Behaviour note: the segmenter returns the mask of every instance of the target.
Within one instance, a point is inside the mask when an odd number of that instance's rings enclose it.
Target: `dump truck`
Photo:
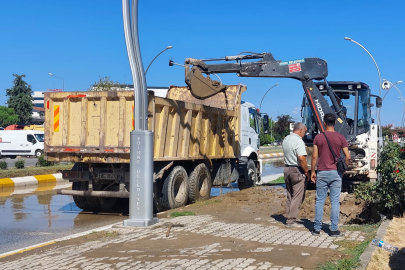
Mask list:
[[[261,124],[261,113],[250,103],[241,101],[241,95],[246,89],[245,85],[230,85],[223,91],[203,100],[196,98],[187,87],[170,86],[166,98],[155,96],[153,91],[148,91],[148,129],[154,132],[154,190],[153,194],[155,211],[176,208],[198,200],[207,200],[210,196],[211,187],[225,185],[237,181],[240,189],[261,184],[262,162],[259,158],[259,136]],[[47,92],[44,97],[45,111],[45,143],[44,150],[47,160],[53,162],[75,162],[74,168],[62,172],[62,177],[72,182],[72,190],[61,190],[61,194],[71,195],[79,208],[90,211],[106,211],[111,209],[122,199],[129,198],[130,170],[130,133],[134,128],[134,91],[108,91],[90,92]]]

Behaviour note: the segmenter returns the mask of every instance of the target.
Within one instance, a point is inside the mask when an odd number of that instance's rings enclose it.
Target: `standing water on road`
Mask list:
[[[262,177],[270,175],[283,173],[284,169],[284,163],[282,158],[279,158],[275,159],[263,160],[263,170]],[[222,187],[222,194],[225,194],[231,192],[239,191],[237,183],[231,183],[232,186]],[[213,187],[211,190],[211,197],[213,197],[221,195],[221,188],[217,187]]]

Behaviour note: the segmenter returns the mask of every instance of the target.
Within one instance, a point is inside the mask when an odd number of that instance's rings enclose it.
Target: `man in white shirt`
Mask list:
[[[285,166],[284,175],[287,193],[286,214],[286,227],[302,227],[302,225],[296,222],[300,206],[301,206],[305,198],[306,180],[309,180],[308,169],[306,158],[307,154],[305,147],[305,144],[302,139],[307,131],[305,124],[299,122],[294,124],[293,133],[287,136],[283,141],[284,161]]]

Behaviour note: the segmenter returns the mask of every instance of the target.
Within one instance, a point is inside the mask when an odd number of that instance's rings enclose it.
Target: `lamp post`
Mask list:
[[[147,73],[149,68],[154,61],[158,56],[164,52],[169,49],[171,49],[174,47],[172,46],[167,46],[167,47],[155,56],[149,64],[145,72],[145,76],[146,74]]]
[[[55,75],[54,76],[51,72],[47,73],[51,76],[61,79],[63,82],[63,89],[62,89],[64,92],[64,79]]]
[[[153,159],[154,133],[148,130],[148,97],[145,74],[142,61],[139,42],[138,27],[138,0],[133,0],[130,6],[130,0],[122,0],[122,4],[124,31],[128,58],[131,70],[134,87],[134,118],[135,122],[134,129],[130,134],[130,181],[129,190],[130,194],[129,199],[129,218],[123,222],[124,226],[146,227],[157,223],[158,219],[153,217],[153,174],[154,166]]]
[[[399,100],[400,98],[403,102],[403,114],[401,120],[401,124],[403,128],[404,126],[404,122],[405,104],[405,100],[401,92],[397,86],[396,85],[403,82],[404,81],[397,81],[396,83],[392,83],[389,81],[385,79],[383,79],[384,83],[382,84],[382,88],[387,91],[383,97],[382,100],[383,102],[385,98],[389,91],[394,87],[396,88],[400,95]]]
[[[278,85],[280,84],[278,83],[276,83],[276,84],[269,88],[263,96],[260,103],[260,110],[261,112],[261,108],[262,102],[267,93],[273,88]]]
[[[379,78],[379,95],[381,98],[381,77],[380,73],[379,68],[375,60],[369,51],[363,46],[359,43],[355,41],[349,37],[345,37],[344,39],[350,41],[351,41],[359,46],[367,52],[372,59],[377,69],[378,74]],[[380,118],[380,108],[377,108],[377,122],[379,131],[379,135],[378,135],[380,139],[379,142],[380,146],[384,145],[383,144],[381,137],[382,139],[382,132]]]

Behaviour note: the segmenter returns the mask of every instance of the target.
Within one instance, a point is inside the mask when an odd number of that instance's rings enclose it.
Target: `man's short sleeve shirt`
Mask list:
[[[299,156],[306,156],[307,154],[305,146],[305,144],[302,139],[298,134],[292,133],[285,138],[283,142],[284,160],[285,165],[294,166],[299,166],[298,157]]]

